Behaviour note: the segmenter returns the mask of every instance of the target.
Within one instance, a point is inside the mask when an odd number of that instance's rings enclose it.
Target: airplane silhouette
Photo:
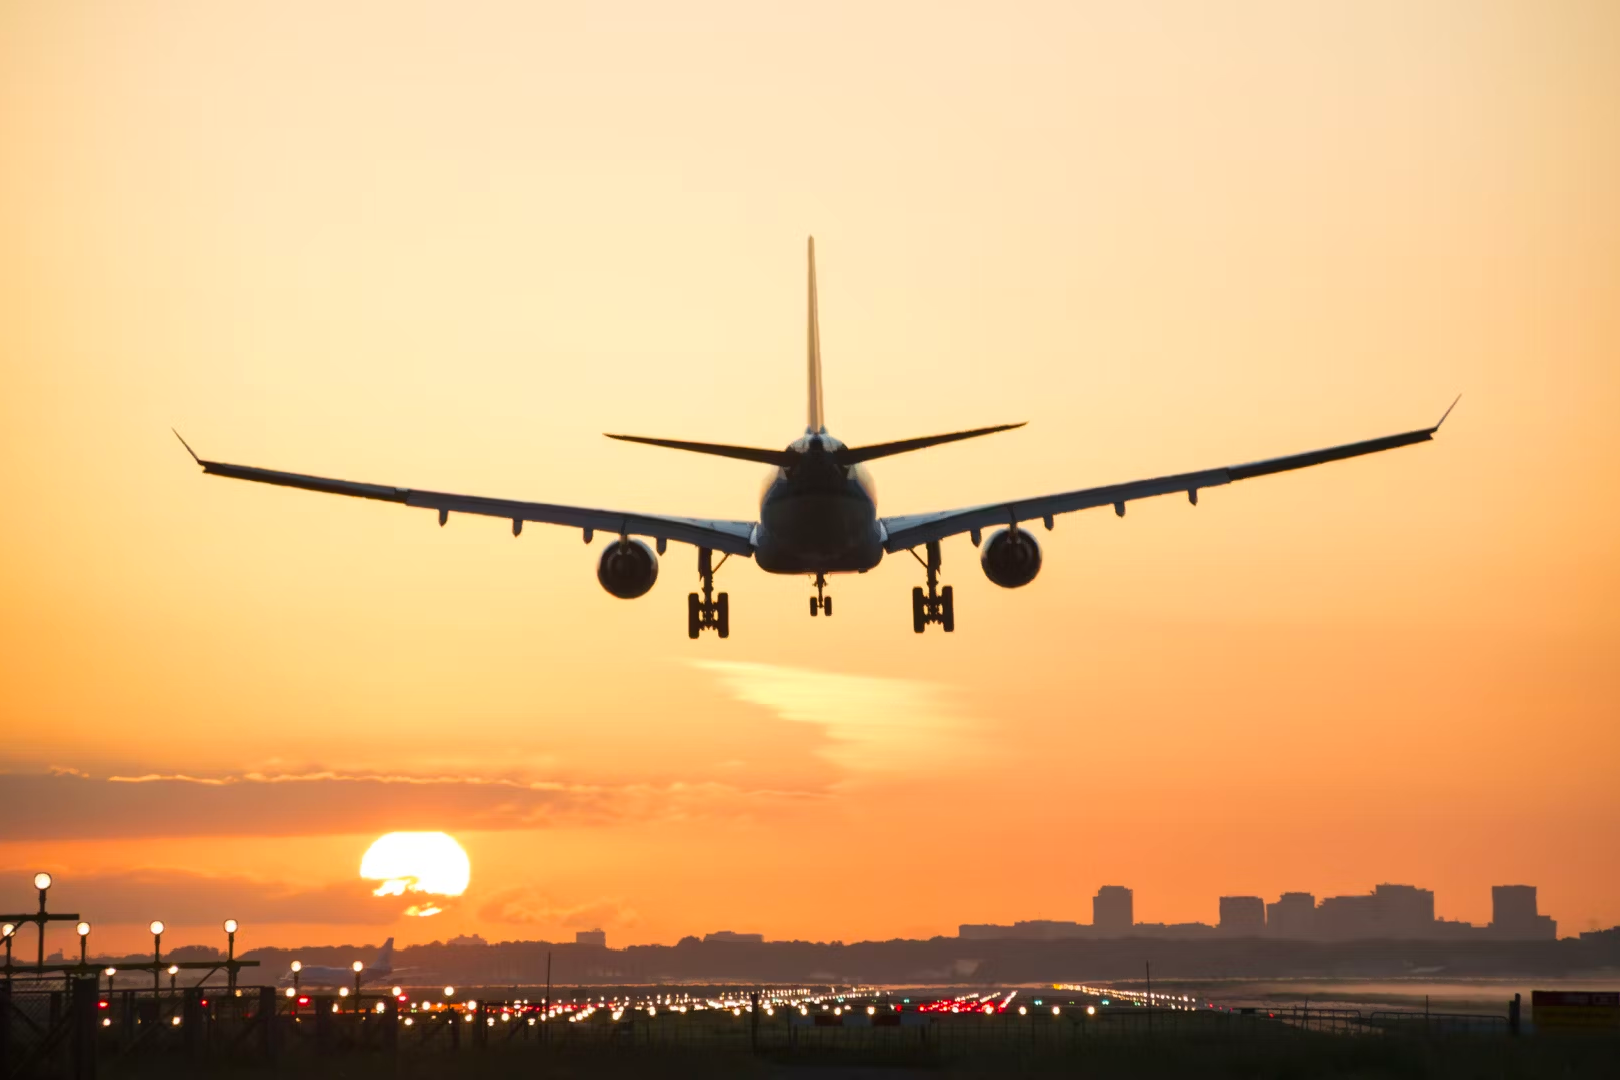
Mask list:
[[[1019,422],[851,448],[828,433],[824,415],[814,239],[808,247],[808,415],[805,433],[782,450],[615,434],[608,438],[759,463],[773,467],[756,522],[690,518],[472,496],[334,479],[203,460],[180,439],[206,474],[435,509],[441,527],[453,512],[510,519],[515,537],[527,521],[580,528],[588,545],[598,530],[616,538],[603,549],[597,572],[600,584],[613,596],[630,600],[648,593],[658,577],[658,558],[671,540],[697,546],[701,593],[688,594],[688,632],[691,639],[712,628],[722,639],[729,635],[729,596],[714,592],[714,574],[731,555],[750,557],[768,573],[815,575],[809,614],[831,616],[833,599],[826,594],[826,574],[870,571],[886,553],[909,552],[924,568],[926,586],[912,589],[912,629],[921,634],[930,623],[955,630],[953,587],[939,585],[940,540],[966,532],[979,549],[982,571],[996,585],[1012,589],[1031,583],[1041,567],[1040,545],[1022,523],[1040,520],[1049,531],[1056,515],[1108,505],[1121,517],[1132,500],[1183,492],[1194,506],[1202,489],[1429,441],[1452,410],[1432,427],[1245,464],[935,512],[879,518],[867,461],[1021,427]]]
[[[357,974],[352,967],[339,967],[300,965],[296,981],[291,970],[278,980],[278,985],[292,986],[295,981],[301,986],[324,987],[340,987],[354,985],[358,974],[359,983],[363,984],[386,978],[395,973],[392,964],[395,938],[389,936],[372,962],[363,966]]]

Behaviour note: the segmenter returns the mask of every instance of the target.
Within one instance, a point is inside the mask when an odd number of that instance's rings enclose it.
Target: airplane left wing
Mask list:
[[[978,534],[981,530],[1041,519],[1050,529],[1054,515],[1112,504],[1117,515],[1124,516],[1126,502],[1170,493],[1185,493],[1195,505],[1200,489],[1392,449],[1431,440],[1451,410],[1447,411],[1433,427],[1236,466],[1223,467],[942,512],[883,518],[886,552],[893,553],[964,532]]]
[[[523,522],[553,524],[603,532],[615,536],[645,536],[660,540],[673,540],[736,555],[752,556],[752,522],[687,518],[464,495],[350,481],[203,460],[181,439],[182,444],[207,474],[341,495],[391,502],[438,511],[441,526],[452,511],[511,520],[515,536]]]

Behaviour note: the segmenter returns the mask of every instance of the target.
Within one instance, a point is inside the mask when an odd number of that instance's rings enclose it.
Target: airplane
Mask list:
[[[302,965],[296,973],[298,986],[347,987],[355,984],[357,974],[352,967],[337,967]],[[358,975],[360,985],[394,975],[392,963],[395,938],[389,936],[372,962],[363,966]],[[278,980],[278,985],[291,986],[295,981],[294,974],[290,972]]]
[[[912,588],[912,629],[919,634],[935,623],[949,634],[955,627],[953,586],[939,584],[942,540],[965,532],[979,551],[981,567],[990,582],[1009,589],[1028,585],[1041,570],[1042,554],[1035,536],[1022,524],[1039,520],[1049,532],[1057,515],[1108,505],[1123,518],[1128,502],[1180,492],[1196,507],[1201,491],[1225,484],[1430,441],[1457,402],[1431,427],[1254,462],[948,510],[881,518],[866,463],[882,458],[1023,427],[1016,423],[852,447],[829,435],[824,409],[814,237],[808,244],[808,304],[807,327],[808,411],[805,432],[782,450],[617,434],[611,439],[754,462],[772,467],[756,521],[691,518],[455,494],[313,476],[204,460],[175,432],[205,474],[402,504],[436,511],[441,527],[453,512],[509,519],[516,537],[527,521],[579,528],[587,545],[598,531],[616,538],[604,546],[597,568],[599,582],[614,598],[633,599],[645,595],[657,581],[658,558],[671,540],[696,546],[701,591],[688,594],[687,635],[694,639],[707,630],[729,637],[729,596],[713,590],[716,571],[732,556],[752,558],[762,570],[775,574],[814,575],[815,596],[809,598],[810,616],[832,615],[832,597],[826,594],[828,574],[868,572],[887,554],[909,552],[925,570],[925,585]]]

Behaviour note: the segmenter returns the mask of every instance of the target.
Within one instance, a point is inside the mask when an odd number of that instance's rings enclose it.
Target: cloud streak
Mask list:
[[[0,774],[0,819],[13,839],[37,840],[230,836],[306,836],[395,831],[497,831],[546,828],[564,825],[611,825],[623,820],[697,820],[719,813],[734,814],[762,801],[816,797],[802,792],[750,789],[716,783],[686,784],[593,785],[478,777],[419,776],[321,771],[291,774],[244,773],[215,776],[156,774],[94,778],[72,769],[58,768],[44,774]]]
[[[856,773],[910,773],[946,771],[966,764],[985,749],[965,711],[954,701],[949,686],[919,680],[838,674],[767,664],[724,661],[694,661],[695,666],[716,676],[724,690],[740,701],[768,709],[785,721],[816,726],[828,740],[817,752],[835,765]]]

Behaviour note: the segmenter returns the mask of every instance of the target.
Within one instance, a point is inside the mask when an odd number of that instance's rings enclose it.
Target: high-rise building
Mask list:
[[[1288,892],[1282,894],[1277,902],[1267,905],[1266,926],[1268,933],[1277,936],[1296,938],[1308,938],[1315,934],[1317,909],[1314,895],[1307,892]]]
[[[1224,896],[1219,898],[1219,929],[1227,933],[1258,935],[1265,930],[1266,914],[1264,900],[1255,896]]]
[[[1329,939],[1400,939],[1433,937],[1435,930],[1433,891],[1407,885],[1379,884],[1371,894],[1324,898],[1316,912],[1315,928],[1317,935]]]
[[[598,929],[587,930],[576,931],[575,938],[575,943],[579,945],[606,946],[605,931]]]
[[[1123,886],[1105,885],[1099,889],[1093,901],[1093,928],[1100,931],[1128,931],[1134,923],[1132,889]]]
[[[1520,885],[1492,886],[1493,916],[1490,929],[1493,936],[1516,940],[1541,940],[1556,939],[1556,922],[1549,917],[1538,913],[1536,886]]]

